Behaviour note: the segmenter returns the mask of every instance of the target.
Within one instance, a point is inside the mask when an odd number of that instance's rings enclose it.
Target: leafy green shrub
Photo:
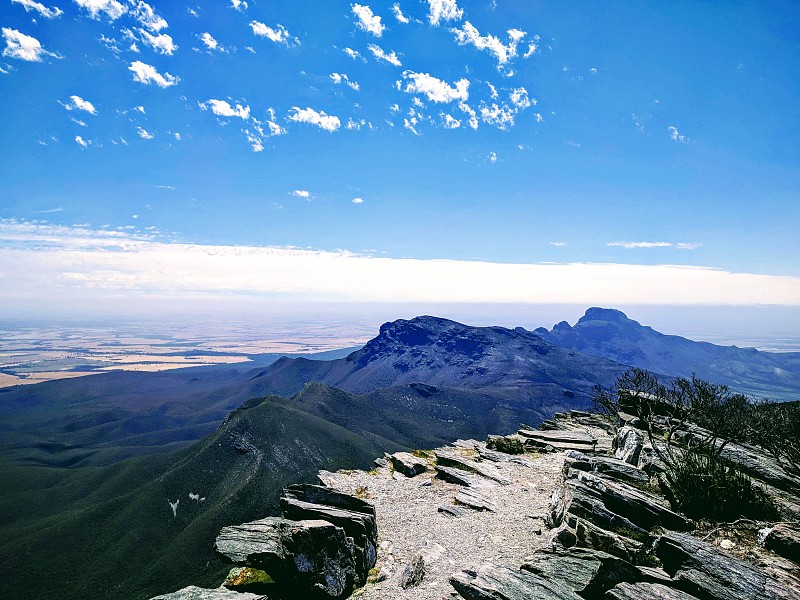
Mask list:
[[[521,440],[515,436],[493,436],[489,435],[487,442],[487,448],[502,452],[509,454],[521,454],[525,452],[524,446]]]

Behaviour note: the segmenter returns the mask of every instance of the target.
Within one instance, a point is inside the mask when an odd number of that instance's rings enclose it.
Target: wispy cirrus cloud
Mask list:
[[[698,243],[680,242],[674,242],[658,241],[654,242],[648,241],[619,241],[606,243],[608,247],[621,247],[627,249],[635,249],[642,248],[646,249],[653,248],[668,248],[673,247],[685,250],[694,250],[702,245]]]
[[[50,19],[57,18],[63,14],[63,10],[57,7],[50,8],[41,3],[34,0],[11,0],[12,3],[21,5],[25,10],[27,12],[34,12],[45,18]]]

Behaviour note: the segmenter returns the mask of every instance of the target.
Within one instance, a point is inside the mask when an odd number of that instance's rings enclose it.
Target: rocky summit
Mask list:
[[[797,526],[796,495],[779,493],[797,489],[799,481],[767,456],[737,463],[760,485],[775,492],[786,521],[760,522],[747,519],[716,525],[692,520],[674,510],[658,485],[659,467],[640,424],[622,413],[616,425],[594,414],[574,411],[558,414],[539,430],[525,426],[509,437],[490,436],[489,443],[464,439],[434,450],[385,454],[370,471],[319,472],[320,485],[290,486],[283,495],[284,516],[224,528],[217,539],[216,551],[240,567],[262,569],[275,578],[255,595],[231,580],[236,570],[219,589],[186,588],[158,600],[282,598],[440,599],[491,600],[583,600],[603,598],[621,600],[800,600],[800,530]],[[730,457],[743,456],[758,449],[741,446]],[[494,448],[514,449],[511,454]]]

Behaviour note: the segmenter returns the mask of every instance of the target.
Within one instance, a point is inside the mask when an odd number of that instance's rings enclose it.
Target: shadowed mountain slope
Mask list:
[[[566,322],[557,323],[550,331],[544,328],[535,329],[535,333],[550,342],[566,349],[601,357],[666,375],[690,377],[693,372],[701,378],[715,383],[726,384],[739,392],[783,400],[795,400],[800,398],[800,353],[780,353],[760,352],[756,349],[716,345],[706,342],[697,342],[679,336],[663,334],[628,318],[624,313],[613,309],[589,308],[573,327]]]
[[[54,469],[4,466],[0,474],[0,597],[29,598],[144,598],[194,582],[209,584],[219,580],[229,569],[218,560],[212,550],[214,538],[223,525],[260,518],[275,513],[281,488],[291,483],[312,482],[319,469],[366,468],[383,452],[436,446],[460,437],[485,437],[489,432],[514,430],[520,420],[535,421],[541,416],[518,402],[510,402],[476,391],[450,389],[419,384],[387,388],[367,394],[352,394],[314,382],[290,399],[272,396],[250,400],[229,415],[213,434],[179,453],[141,456],[98,468]],[[15,573],[48,573],[21,584]],[[174,516],[169,505],[179,499]]]

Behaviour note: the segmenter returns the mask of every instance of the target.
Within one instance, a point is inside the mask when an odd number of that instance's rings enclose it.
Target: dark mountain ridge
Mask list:
[[[779,400],[797,400],[800,396],[800,352],[783,353],[761,352],[753,348],[743,348],[693,341],[679,336],[663,334],[628,317],[618,310],[593,307],[588,309],[573,327],[563,320],[550,330],[539,328],[533,332],[546,340],[563,348],[604,358],[664,375],[690,377],[693,372],[703,379],[716,383],[728,385],[737,391],[759,397],[764,396]]]

